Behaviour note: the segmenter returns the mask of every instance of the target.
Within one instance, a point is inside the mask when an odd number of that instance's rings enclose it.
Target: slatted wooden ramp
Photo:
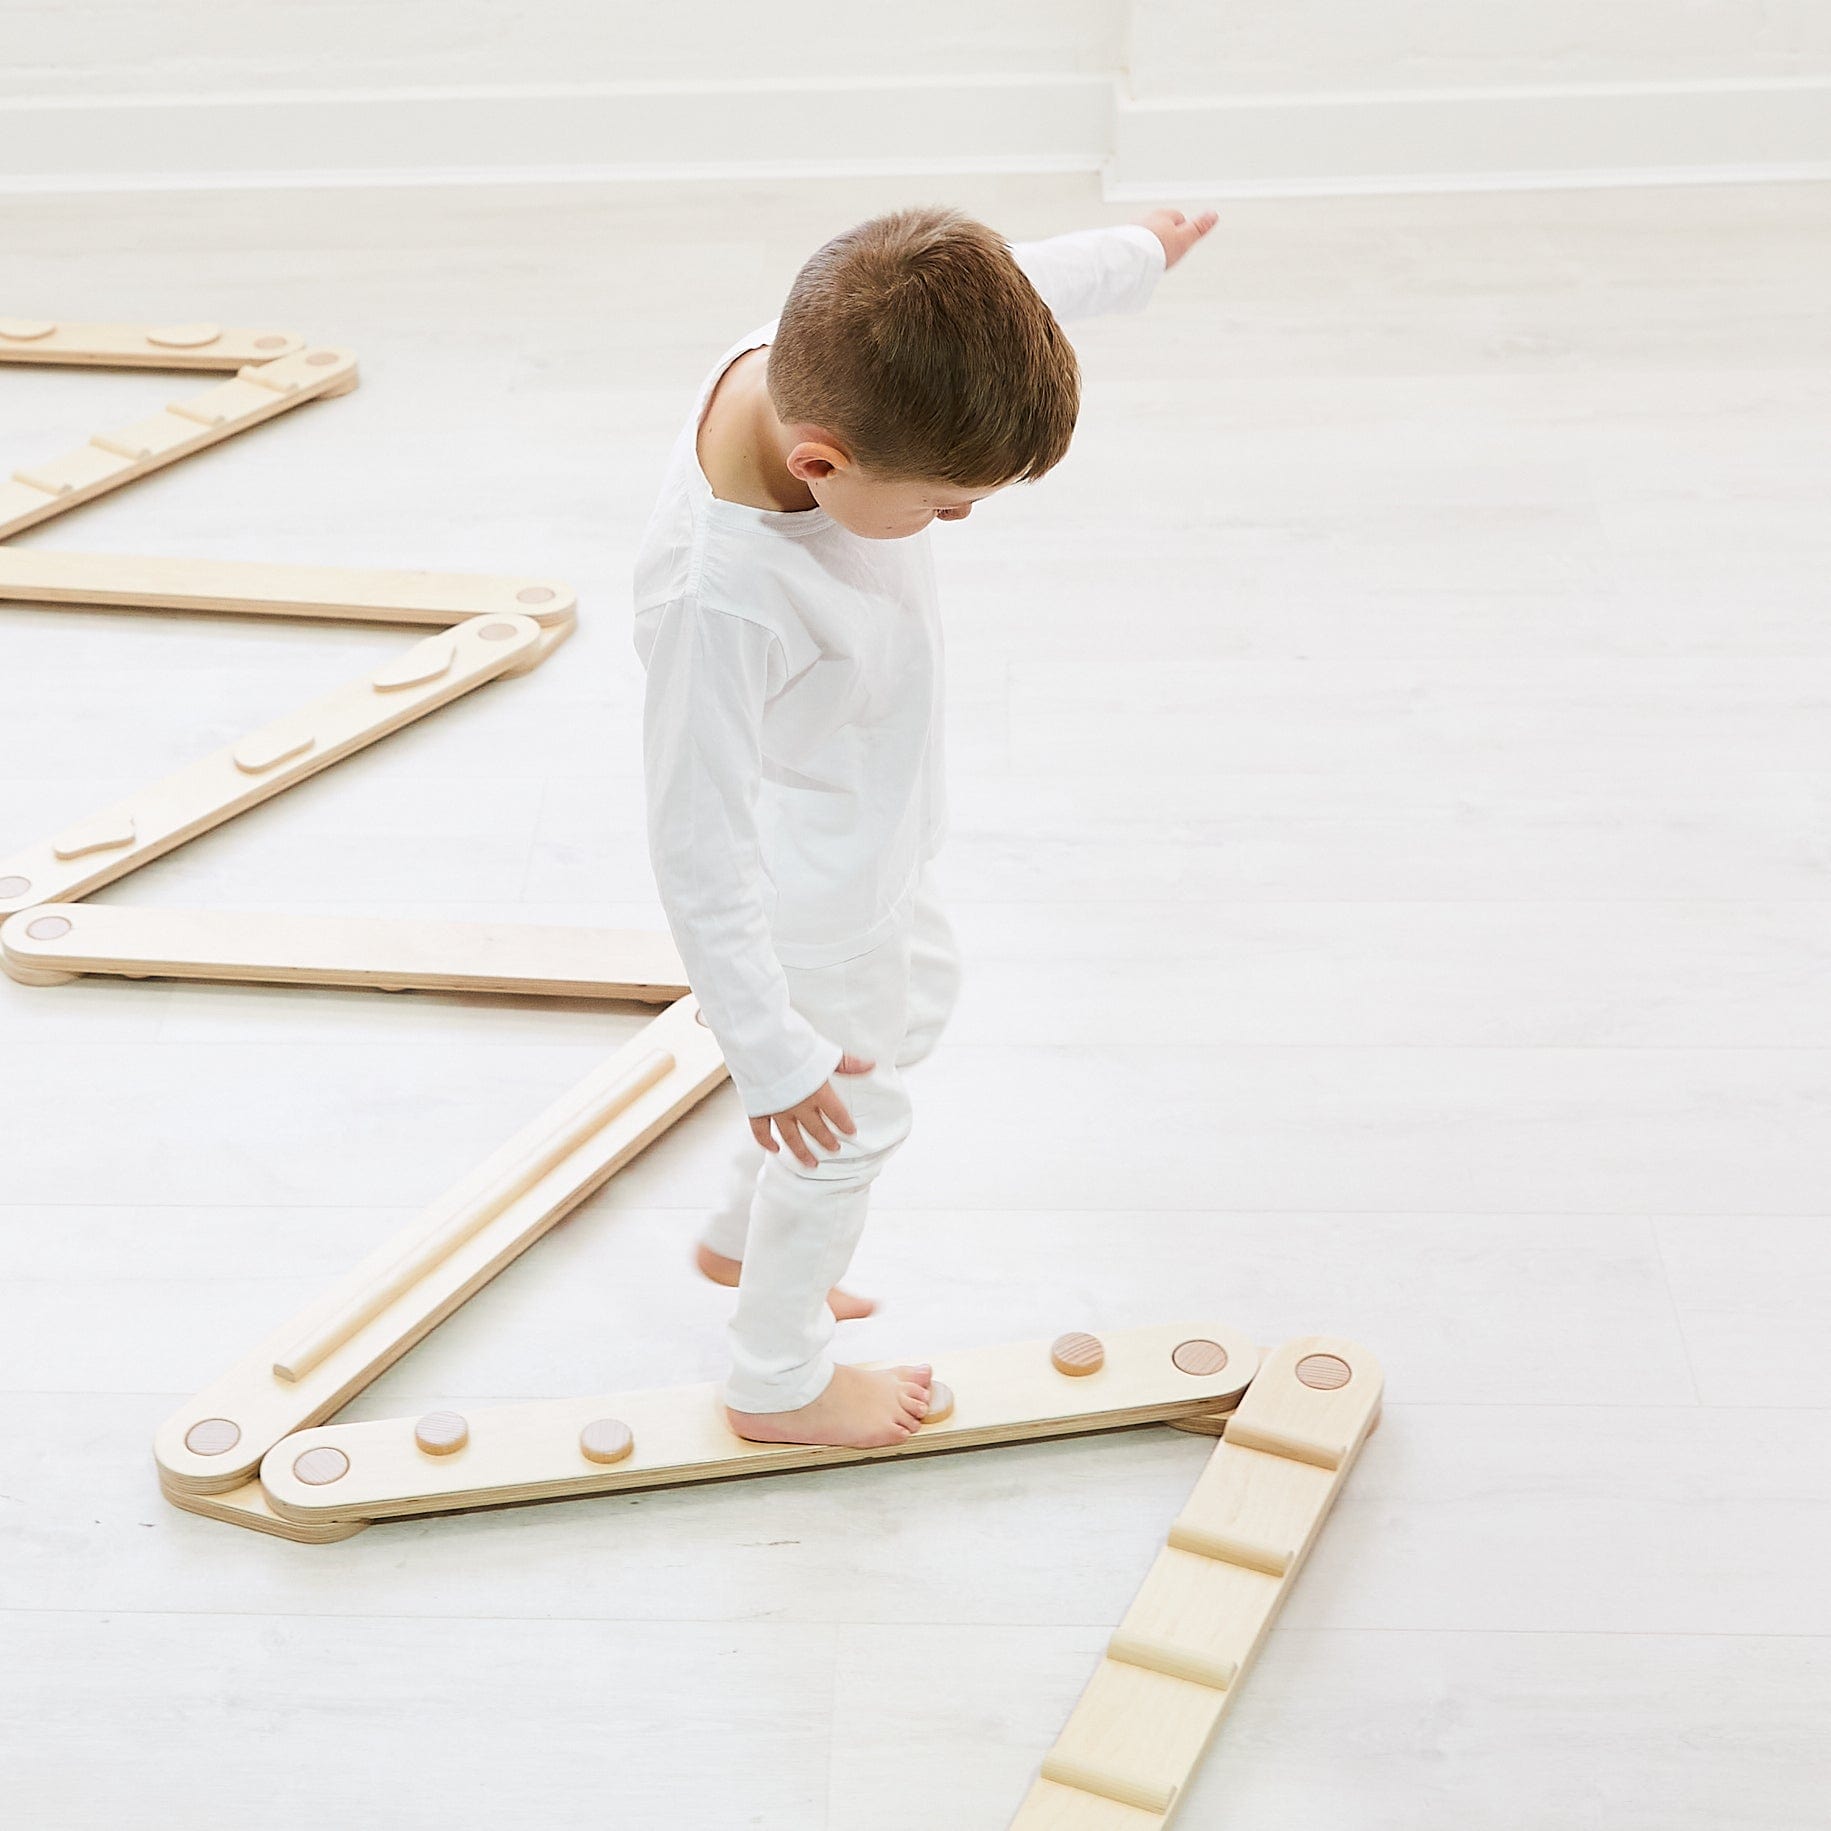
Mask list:
[[[1151,1570],[1012,1824],[1014,1831],[1141,1831],[1166,1824],[1257,1654],[1379,1413],[1383,1379],[1376,1360],[1356,1343],[1319,1335],[1286,1343],[1269,1356],[1243,1398]]]

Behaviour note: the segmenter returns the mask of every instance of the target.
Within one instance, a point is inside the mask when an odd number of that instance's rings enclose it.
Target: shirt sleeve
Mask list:
[[[1164,245],[1154,232],[1141,224],[1127,224],[1068,233],[1039,241],[1010,244],[1013,257],[1057,318],[1064,321],[1098,315],[1140,311],[1148,302],[1167,265]]]
[[[648,653],[644,717],[644,759],[650,851],[661,900],[700,1008],[722,1051],[748,1116],[781,1112],[819,1089],[843,1054],[794,1010],[768,925],[755,810],[761,779],[761,724],[765,702],[785,667],[773,633],[742,617],[682,599],[660,608]]]

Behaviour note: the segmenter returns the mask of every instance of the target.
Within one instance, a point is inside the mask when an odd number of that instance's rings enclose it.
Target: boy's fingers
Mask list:
[[[847,1107],[834,1090],[829,1082],[815,1098],[817,1109],[848,1136],[855,1134],[856,1128]]]
[[[833,1072],[840,1074],[857,1075],[870,1072],[874,1067],[874,1062],[864,1060],[846,1052],[843,1056]]]
[[[838,1142],[824,1120],[815,1115],[811,1115],[802,1122],[806,1132],[810,1136],[825,1150],[835,1154],[839,1148]]]
[[[780,1149],[770,1131],[770,1120],[766,1117],[751,1119],[750,1124],[754,1139],[764,1150],[774,1153]]]
[[[784,1114],[777,1117],[776,1124],[782,1139],[794,1156],[808,1168],[817,1167],[817,1161],[802,1138],[797,1122],[790,1115]]]

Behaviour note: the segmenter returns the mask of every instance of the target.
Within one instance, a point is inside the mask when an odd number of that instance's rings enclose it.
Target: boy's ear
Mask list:
[[[789,472],[799,480],[808,483],[824,483],[834,475],[851,467],[850,457],[843,447],[816,429],[811,437],[804,438],[792,448],[786,461]]]

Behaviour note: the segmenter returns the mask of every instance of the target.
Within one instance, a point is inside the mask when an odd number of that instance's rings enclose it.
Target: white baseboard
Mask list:
[[[1109,200],[1202,201],[1214,197],[1831,178],[1831,79],[1134,100],[1098,75],[776,83],[558,85],[0,101],[0,193],[680,180],[740,181],[823,176],[1099,171]]]
[[[1111,150],[1115,94],[1111,78],[1069,76],[855,82],[495,86],[0,102],[0,191],[73,191],[799,177],[878,173],[1098,170]]]
[[[1112,200],[1396,192],[1577,187],[1628,184],[1831,178],[1831,78],[1700,84],[1653,84],[1200,98],[1158,102],[1119,98],[1105,195]]]

